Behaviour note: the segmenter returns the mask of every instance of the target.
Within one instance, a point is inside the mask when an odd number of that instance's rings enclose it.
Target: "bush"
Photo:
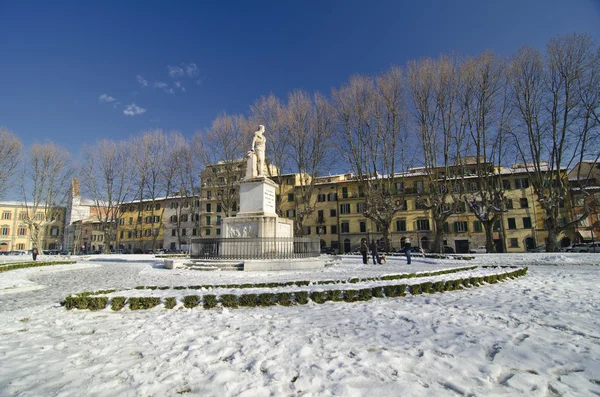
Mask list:
[[[327,301],[327,294],[323,291],[313,291],[312,293],[311,291],[310,297],[312,301],[318,304],[321,304]]]
[[[257,304],[257,294],[243,294],[239,296],[239,304],[240,306],[249,307],[255,307]]]
[[[276,295],[277,297],[277,303],[282,306],[289,306],[293,305],[292,294],[290,293],[285,292],[281,292]]]
[[[371,288],[366,288],[364,289],[360,289],[358,292],[358,300],[363,301],[367,301],[372,299],[372,292]]]
[[[434,282],[432,286],[432,292],[443,292],[444,290],[444,282],[442,281],[436,281],[438,282]]]
[[[160,297],[132,297],[128,299],[129,307],[132,311],[133,310],[149,309],[156,306],[160,303]]]
[[[223,307],[232,308],[237,308],[239,304],[239,301],[237,295],[231,294],[225,294],[220,296],[220,302]]]
[[[422,293],[422,288],[421,284],[414,284],[410,286],[410,293],[413,295],[418,295]]]
[[[199,303],[199,301],[200,297],[197,295],[187,295],[189,296],[184,296],[183,301],[184,307],[187,308],[192,308],[196,307]]]
[[[432,287],[433,283],[431,282],[423,282],[421,285],[421,286],[423,293],[433,293],[436,291],[432,291]]]
[[[327,292],[327,299],[333,301],[341,301],[343,300],[342,296],[342,292],[339,290],[330,290],[328,291]]]
[[[164,301],[164,305],[165,309],[173,309],[176,305],[176,298],[174,297],[166,297]]]
[[[383,288],[384,287],[373,287],[372,290],[372,295],[373,297],[382,298],[384,297]]]
[[[122,309],[125,306],[126,302],[126,298],[124,297],[113,297],[111,300],[111,309],[114,311],[118,311]]]
[[[218,302],[216,295],[209,294],[202,296],[202,300],[204,309],[209,309],[213,308],[217,306]]]
[[[296,301],[298,304],[307,304],[308,302],[308,292],[306,291],[299,291],[299,292],[294,293]]]
[[[353,302],[357,300],[358,298],[358,291],[354,290],[344,290],[343,293],[343,300],[347,302]]]
[[[261,306],[271,306],[275,304],[274,295],[275,294],[269,293],[262,293],[258,295],[258,304]]]

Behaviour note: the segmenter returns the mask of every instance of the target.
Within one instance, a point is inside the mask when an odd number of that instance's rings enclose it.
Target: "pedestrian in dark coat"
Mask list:
[[[377,245],[374,240],[372,240],[370,246],[373,263],[375,266],[379,261],[378,250]]]
[[[410,265],[411,263],[411,243],[410,238],[406,238],[405,243],[405,247],[404,247],[406,254],[407,260],[407,264]]]
[[[368,248],[367,241],[364,237],[363,239],[361,239],[360,247],[360,251],[362,255],[363,259],[363,264],[368,264]]]
[[[34,260],[35,262],[38,255],[38,251],[37,248],[33,248],[32,251],[33,262]]]

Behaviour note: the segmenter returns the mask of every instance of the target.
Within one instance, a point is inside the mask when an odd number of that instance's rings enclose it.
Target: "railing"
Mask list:
[[[191,258],[200,259],[285,259],[317,257],[320,255],[320,239],[303,237],[291,237],[289,238],[196,238],[191,240]]]

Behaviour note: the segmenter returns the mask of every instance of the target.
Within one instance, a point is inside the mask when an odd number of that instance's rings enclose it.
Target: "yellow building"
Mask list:
[[[27,214],[27,208],[23,203],[17,202],[2,202],[0,205],[0,252],[20,251],[31,250],[33,245],[29,229],[25,221]],[[40,226],[39,245],[39,250],[61,250],[64,230],[64,219],[65,215],[64,208],[59,207],[52,211],[55,215],[53,220],[47,220],[44,212],[40,209],[35,214],[31,214]]]
[[[138,253],[150,250],[155,250],[164,248],[164,221],[163,217],[165,208],[165,198],[152,200],[132,201],[121,205],[117,227],[117,233],[116,242],[118,249],[126,250],[132,253]]]

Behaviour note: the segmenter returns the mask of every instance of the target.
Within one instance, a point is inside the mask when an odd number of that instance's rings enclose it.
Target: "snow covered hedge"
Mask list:
[[[488,284],[493,284],[526,275],[528,268],[524,267],[507,272],[482,276],[465,277],[451,280],[431,281],[411,285],[401,284],[389,285],[366,288],[319,291],[300,291],[254,294],[225,294],[218,296],[212,294],[184,296],[181,301],[183,308],[193,308],[201,304],[206,310],[219,306],[226,308],[251,307],[279,305],[286,306],[307,304],[310,300],[319,305],[328,301],[341,301],[348,302],[365,301],[375,298],[388,298],[405,296],[408,292],[412,295],[418,295],[426,293],[437,293],[462,289]],[[66,297],[62,304],[68,309],[80,309],[99,310],[104,309],[110,304],[112,310],[117,311],[123,308],[128,302],[130,310],[148,309],[157,306],[162,303],[167,310],[177,307],[177,301],[175,297],[162,298],[158,297],[115,297],[111,298],[93,295],[112,293],[115,290],[103,290],[105,291],[88,292]]]
[[[25,268],[45,266],[59,265],[70,264],[74,264],[78,262],[74,261],[57,261],[41,262],[34,261],[30,262],[24,262],[2,265],[0,265],[0,272],[4,272],[6,271]]]

